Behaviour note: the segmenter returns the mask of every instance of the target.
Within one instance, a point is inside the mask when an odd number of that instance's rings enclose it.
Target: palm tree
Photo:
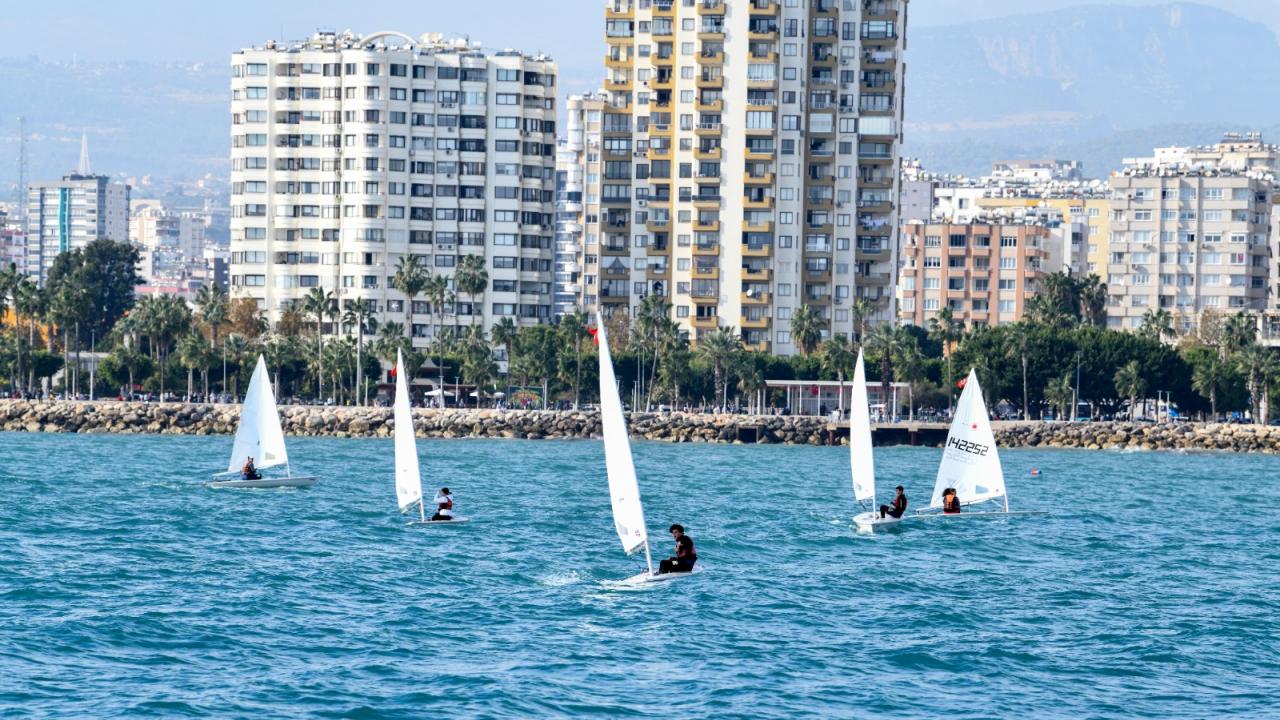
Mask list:
[[[443,392],[444,382],[444,336],[443,329],[445,310],[446,305],[454,303],[453,294],[450,290],[448,278],[442,275],[430,276],[424,289],[436,318],[436,322],[433,332],[438,355],[439,387]],[[443,408],[443,394],[439,400]]]
[[[934,317],[929,320],[928,336],[941,344],[946,364],[946,381],[948,400],[948,412],[952,411],[954,387],[952,379],[952,357],[954,350],[954,345],[963,337],[964,329],[963,322],[955,320],[951,309],[949,305],[940,309]]]
[[[925,378],[925,359],[915,336],[903,331],[901,340],[895,362],[895,371],[898,377],[907,383],[908,395],[908,422],[914,422],[914,385]]]
[[[1235,361],[1240,370],[1245,376],[1247,389],[1250,397],[1251,413],[1255,424],[1265,424],[1268,420],[1269,409],[1265,407],[1268,386],[1277,373],[1277,362],[1272,350],[1255,342],[1247,345],[1237,353]]]
[[[843,385],[847,371],[851,372],[857,358],[856,343],[843,334],[838,334],[822,343],[819,351],[823,368],[837,375],[839,389],[838,408],[843,414]]]
[[[477,314],[483,317],[483,312],[477,313],[476,302],[476,297],[486,290],[489,278],[483,256],[467,254],[459,260],[454,279],[458,290],[467,294],[471,302],[471,317],[473,325]]]
[[[317,382],[317,401],[323,405],[325,401],[323,387],[323,324],[325,315],[329,314],[335,303],[334,293],[314,286],[303,299],[303,311],[308,314],[314,316],[316,324],[317,354],[313,359],[317,366],[316,378]]]
[[[1114,379],[1116,390],[1122,396],[1128,396],[1130,405],[1130,422],[1136,420],[1136,413],[1137,407],[1136,402],[1137,396],[1145,392],[1147,385],[1146,379],[1143,375],[1137,361],[1131,361],[1116,372]]]
[[[503,347],[507,357],[507,377],[510,378],[510,363],[515,351],[518,329],[513,320],[508,316],[504,316],[493,326],[491,332],[493,345]]]
[[[571,313],[561,318],[559,328],[563,341],[571,345],[574,349],[574,373],[573,377],[574,409],[578,409],[580,400],[582,343],[587,334],[587,329],[589,322],[587,315],[582,309],[578,308]]]
[[[368,389],[365,379],[363,363],[363,354],[365,346],[365,332],[373,329],[370,324],[374,315],[370,301],[358,298],[347,303],[342,320],[344,327],[357,327],[355,382],[356,400],[358,404],[365,405],[368,401],[367,395]]]
[[[866,353],[880,365],[880,381],[886,417],[893,417],[898,408],[890,406],[890,396],[893,359],[899,354],[904,343],[905,332],[902,328],[886,323],[873,327],[867,335],[864,346]]]
[[[1257,321],[1253,313],[1246,311],[1228,316],[1222,325],[1222,347],[1221,351],[1224,357],[1229,357],[1255,341],[1257,332]]]
[[[472,325],[464,337],[463,342],[463,353],[462,374],[466,382],[475,385],[475,389],[478,406],[485,387],[496,372],[496,367],[492,359],[492,350],[486,338],[483,327]]]
[[[1167,309],[1163,308],[1149,309],[1144,313],[1138,332],[1142,336],[1152,340],[1159,341],[1175,338],[1177,333],[1174,328],[1173,316]]]
[[[855,343],[860,345],[863,341],[865,335],[866,325],[866,320],[874,314],[876,310],[876,306],[874,302],[868,298],[864,297],[859,297],[852,304],[850,311],[854,321],[855,333],[853,339]]]
[[[792,340],[802,355],[807,356],[815,350],[821,340],[825,323],[816,310],[807,304],[803,304],[793,311],[790,323]]]
[[[1194,366],[1192,376],[1192,388],[1198,393],[1210,401],[1212,419],[1216,421],[1218,415],[1216,407],[1217,394],[1225,382],[1225,370],[1224,363],[1217,354],[1205,354],[1204,360]]]
[[[1077,287],[1082,316],[1084,321],[1088,324],[1095,327],[1102,327],[1106,325],[1106,307],[1108,300],[1108,288],[1096,274],[1091,274],[1078,283]]]
[[[1074,390],[1069,373],[1059,378],[1052,379],[1045,387],[1045,398],[1051,402],[1055,408],[1057,417],[1061,419],[1067,416],[1066,408],[1073,401]]]
[[[195,303],[201,320],[210,330],[210,347],[216,349],[218,345],[219,333],[222,326],[227,320],[229,310],[227,300],[227,295],[220,285],[215,283],[202,286],[197,292]]]
[[[719,328],[698,339],[697,352],[712,365],[714,389],[721,402],[721,407],[727,405],[727,394],[726,371],[733,364],[741,350],[742,344],[740,335],[728,328]]]
[[[262,349],[265,363],[273,371],[274,383],[274,392],[277,398],[282,398],[282,372],[285,365],[297,359],[300,352],[299,341],[296,337],[277,334],[272,334],[264,341]]]
[[[200,370],[204,379],[204,389],[207,394],[207,377],[209,349],[206,345],[203,337],[196,332],[192,331],[183,336],[179,342],[177,348],[181,364],[188,369],[187,390],[187,398],[189,402],[194,395],[194,374],[196,370]]]
[[[405,327],[412,328],[412,306],[417,297],[422,294],[430,282],[430,278],[427,272],[414,256],[407,255],[400,257],[390,284],[405,295],[404,305],[405,321]]]
[[[26,275],[20,275],[10,288],[15,316],[15,335],[18,342],[17,369],[20,391],[27,392],[32,389],[33,380],[24,375],[22,332],[20,320],[25,317],[27,325],[27,337],[26,349],[28,353],[34,351],[36,320],[43,302],[43,293]]]
[[[1032,341],[1032,333],[1031,328],[1025,320],[1011,325],[1007,337],[1008,344],[1006,350],[1008,356],[1020,359],[1022,378],[1022,414],[1023,420],[1029,420],[1028,366],[1029,354]]]

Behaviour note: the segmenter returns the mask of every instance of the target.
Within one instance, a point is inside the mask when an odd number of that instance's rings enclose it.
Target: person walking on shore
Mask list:
[[[676,573],[682,572],[687,573],[692,571],[697,560],[697,556],[692,539],[684,533],[684,527],[679,524],[674,524],[669,527],[669,532],[675,541],[675,556],[661,561],[657,574]]]

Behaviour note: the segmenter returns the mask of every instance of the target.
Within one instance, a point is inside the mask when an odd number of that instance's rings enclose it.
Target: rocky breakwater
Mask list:
[[[239,419],[239,406],[166,403],[0,401],[0,431],[83,433],[136,433],[209,435],[234,433]],[[629,419],[632,435],[648,439],[677,442],[765,443],[826,444],[840,441],[839,430],[822,419],[794,417],[765,417],[672,413],[633,413]],[[524,439],[591,438],[600,434],[600,420],[597,412],[508,411],[459,409],[415,409],[417,435],[432,438],[501,438]],[[284,433],[294,436],[365,437],[390,437],[394,426],[390,408],[285,406],[280,409]]]
[[[1280,453],[1280,427],[1241,424],[1195,423],[1154,424],[1148,423],[1097,422],[1093,423],[1042,423],[1013,425],[996,430],[996,441],[1003,447],[1172,450],[1215,450],[1239,452]]]

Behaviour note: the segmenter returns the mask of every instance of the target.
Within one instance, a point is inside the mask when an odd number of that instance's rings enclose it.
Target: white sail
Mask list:
[[[396,369],[396,391],[394,411],[395,474],[397,498],[401,512],[405,511],[422,500],[422,489],[412,413],[408,390],[409,380],[404,368],[402,354],[398,350]]]
[[[993,433],[976,372],[971,370],[956,408],[940,465],[930,507],[937,508],[942,507],[942,493],[947,488],[955,488],[961,504],[971,504],[1004,497],[1006,491],[1003,473]]]
[[[609,487],[616,531],[625,551],[629,554],[645,546],[647,538],[644,516],[624,415],[618,391],[605,327],[602,319],[597,312],[597,337],[599,344],[599,384],[601,400],[601,420]]]
[[[872,452],[872,439],[863,356],[859,349],[854,374],[850,409],[849,438],[851,470],[855,501],[871,500],[874,504],[875,494],[874,462]]]
[[[240,422],[234,441],[228,471],[233,472],[241,470],[249,456],[253,456],[256,468],[263,469],[288,463],[283,431],[280,422],[273,392],[264,359],[260,354],[242,406]]]

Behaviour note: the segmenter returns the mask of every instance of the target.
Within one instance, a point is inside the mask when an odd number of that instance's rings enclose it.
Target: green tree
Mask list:
[[[852,373],[857,359],[857,350],[854,342],[843,334],[838,334],[822,343],[819,353],[823,369],[836,375],[838,383],[839,408],[843,413],[843,384],[847,373]]]
[[[330,314],[336,305],[334,293],[314,286],[307,294],[302,301],[303,311],[315,318],[317,353],[311,360],[315,365],[315,376],[317,383],[317,402],[323,405],[325,401],[323,378],[324,343],[323,324],[326,315]]]
[[[477,297],[482,295],[487,288],[489,278],[485,263],[485,258],[480,255],[467,254],[462,256],[458,263],[455,273],[454,282],[459,291],[467,294],[471,304],[471,316],[473,325],[477,315],[483,318],[483,306],[477,307]]]
[[[589,320],[585,312],[576,308],[573,312],[563,317],[560,322],[559,329],[562,341],[573,348],[573,372],[571,378],[574,401],[574,410],[578,409],[580,401],[582,366],[582,343],[588,335],[587,329],[589,324]],[[566,368],[562,368],[562,377],[568,382],[570,377]],[[559,356],[567,361],[568,354],[564,353]]]
[[[427,288],[430,281],[430,277],[426,270],[418,261],[417,256],[408,255],[400,257],[391,281],[393,287],[405,295],[404,306],[405,328],[412,328],[412,306],[414,302]]]
[[[1054,379],[1046,386],[1045,393],[1046,398],[1055,408],[1057,418],[1061,420],[1065,418],[1074,419],[1068,416],[1066,409],[1073,401],[1074,388],[1069,373]]]
[[[1032,328],[1024,321],[1009,325],[1007,354],[1018,359],[1021,367],[1022,391],[1022,416],[1024,420],[1030,420],[1028,396],[1028,368],[1032,342]]]
[[[1148,309],[1144,314],[1138,332],[1141,336],[1157,341],[1176,338],[1177,334],[1175,329],[1172,314],[1164,308]]]
[[[1251,416],[1254,423],[1265,424],[1268,420],[1269,409],[1268,404],[1267,389],[1276,376],[1278,368],[1276,359],[1272,350],[1252,341],[1236,354],[1235,359],[1236,365],[1245,378],[1249,397]]]
[[[866,329],[866,321],[876,312],[876,306],[874,302],[868,298],[864,297],[858,297],[852,304],[850,310],[854,323],[855,334],[852,339],[855,344],[860,345],[864,340]]]
[[[807,356],[815,351],[822,337],[826,324],[817,311],[807,304],[803,304],[793,311],[790,322],[792,341],[797,347],[801,355]]]
[[[891,407],[891,385],[894,358],[899,354],[905,341],[903,332],[897,327],[886,322],[872,328],[866,337],[864,348],[867,355],[879,365],[880,382],[886,417],[893,417],[897,411],[897,407]]]
[[[371,324],[374,320],[374,315],[371,305],[367,300],[358,298],[347,302],[344,310],[342,323],[345,328],[355,327],[357,331],[355,380],[353,386],[355,390],[357,404],[366,405],[368,401],[368,384],[364,370],[363,358],[365,346],[365,333],[373,328]]]
[[[952,358],[956,344],[964,336],[964,323],[956,320],[949,305],[941,308],[934,317],[929,320],[928,336],[940,344],[946,363],[946,374],[945,381],[949,414],[952,409],[954,390],[952,367]]]
[[[712,366],[714,390],[722,408],[727,405],[727,384],[726,377],[728,368],[734,364],[742,347],[741,337],[730,329],[718,327],[718,329],[700,337],[697,346],[698,354]]]
[[[1148,381],[1143,377],[1138,361],[1131,361],[1116,371],[1114,380],[1117,393],[1123,396],[1127,396],[1129,400],[1129,407],[1130,421],[1135,421],[1137,408],[1136,401],[1138,396],[1146,391]]]

